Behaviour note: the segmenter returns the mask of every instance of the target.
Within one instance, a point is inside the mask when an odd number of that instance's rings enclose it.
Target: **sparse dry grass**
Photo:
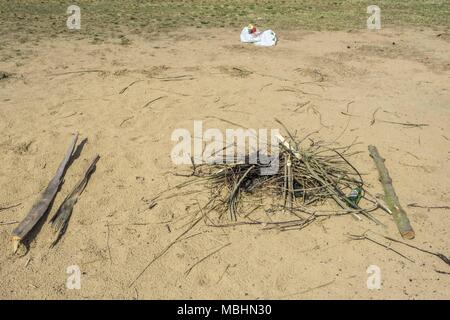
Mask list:
[[[23,1],[12,1],[0,0],[0,34],[8,39],[15,39],[24,42],[43,37],[53,37],[70,33],[66,27],[66,10],[69,5],[76,3],[82,9],[82,29],[78,32],[80,37],[89,37],[97,41],[113,36],[117,37],[130,32],[150,37],[163,31],[173,30],[183,27],[192,27],[201,28],[214,27],[219,28],[240,27],[251,22],[262,26],[276,29],[343,30],[365,28],[367,16],[366,9],[374,1],[362,0],[283,0],[274,2],[269,0],[171,0],[134,1],[124,0],[79,0],[75,2],[54,0],[44,1],[33,0]],[[401,1],[379,0],[375,2],[381,9],[383,26],[422,26],[426,27],[443,26],[450,27],[450,2],[445,0],[409,0]]]

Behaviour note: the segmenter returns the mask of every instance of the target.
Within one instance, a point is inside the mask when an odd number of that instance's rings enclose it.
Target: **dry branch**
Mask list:
[[[22,222],[13,230],[12,235],[13,246],[14,254],[17,250],[20,242],[31,230],[42,217],[48,209],[56,194],[62,181],[68,164],[72,156],[78,138],[78,134],[75,134],[72,139],[69,148],[54,177],[50,182],[38,201],[34,204],[29,212]]]
[[[100,158],[97,154],[91,162],[90,162],[81,179],[65,199],[55,214],[50,221],[57,235],[51,246],[54,247],[64,234],[67,228],[69,220],[73,210],[73,207],[76,203],[79,197],[84,190],[88,182],[90,176],[94,169],[96,164]]]

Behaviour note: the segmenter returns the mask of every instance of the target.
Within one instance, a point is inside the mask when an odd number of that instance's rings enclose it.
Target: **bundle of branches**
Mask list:
[[[351,215],[360,220],[362,215],[378,224],[382,224],[369,213],[382,205],[378,200],[366,193],[361,175],[348,159],[357,152],[350,150],[354,143],[348,146],[332,148],[329,144],[309,139],[309,145],[301,145],[306,139],[299,141],[289,133],[289,141],[279,134],[278,138],[279,144],[279,170],[273,175],[261,175],[261,168],[267,165],[249,160],[253,157],[247,155],[242,162],[224,162],[194,166],[193,179],[182,184],[183,187],[198,182],[204,183],[209,191],[209,202],[200,210],[207,224],[215,226],[225,226],[245,224],[262,224],[266,228],[276,228],[283,230],[303,228],[320,217],[340,215]],[[363,197],[368,207],[360,207],[360,201]]]
[[[193,164],[193,171],[190,175],[176,174],[192,178],[174,187],[164,191],[147,201],[150,209],[156,205],[156,200],[169,199],[179,195],[185,195],[200,192],[191,187],[201,184],[208,191],[206,205],[200,206],[196,214],[201,214],[201,218],[210,226],[222,227],[246,224],[259,224],[268,229],[275,228],[281,230],[300,229],[309,225],[321,217],[352,215],[355,219],[362,220],[361,215],[378,224],[383,225],[370,213],[379,208],[391,213],[384,203],[370,194],[366,189],[361,174],[348,159],[360,152],[351,150],[355,143],[345,146],[334,147],[331,143],[313,140],[309,135],[301,139],[297,139],[283,126],[287,132],[287,139],[280,135],[277,136],[279,169],[273,174],[263,176],[261,168],[271,166],[254,160],[252,155],[241,158],[237,155],[236,161],[219,161],[203,164]],[[190,191],[174,195],[162,196],[167,191],[179,190],[190,186]],[[256,151],[256,158],[261,159],[260,151]],[[270,159],[271,155],[267,153],[264,159]]]

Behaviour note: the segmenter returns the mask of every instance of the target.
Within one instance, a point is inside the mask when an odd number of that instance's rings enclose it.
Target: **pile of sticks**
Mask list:
[[[261,168],[265,165],[248,161],[251,157],[247,156],[239,163],[202,164],[194,166],[193,179],[183,184],[185,186],[200,182],[209,190],[209,199],[201,211],[207,224],[214,226],[227,226],[245,224],[261,224],[266,228],[276,228],[282,231],[306,227],[320,217],[343,215],[351,215],[360,221],[362,215],[380,225],[381,223],[369,213],[383,205],[365,191],[364,182],[361,175],[348,159],[359,152],[352,151],[353,144],[342,147],[333,147],[326,143],[309,139],[298,140],[289,133],[289,140],[279,134],[279,170],[273,175],[261,175]],[[357,199],[350,197],[351,191],[359,193]],[[359,204],[364,202],[365,206]]]

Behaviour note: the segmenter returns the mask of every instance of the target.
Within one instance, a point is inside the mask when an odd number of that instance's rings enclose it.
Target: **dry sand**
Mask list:
[[[222,118],[253,128],[276,128],[275,116],[301,135],[320,129],[317,138],[330,141],[342,134],[339,143],[348,144],[358,137],[360,153],[352,161],[365,174],[364,178],[373,193],[382,192],[375,167],[367,151],[367,145],[375,144],[385,158],[401,202],[407,210],[416,234],[412,244],[449,255],[450,210],[406,207],[412,202],[425,206],[449,206],[450,112],[450,43],[448,35],[435,30],[385,29],[379,32],[279,32],[279,45],[270,49],[239,44],[239,30],[220,31],[202,30],[194,37],[186,37],[180,33],[148,41],[135,37],[128,46],[115,43],[93,44],[86,40],[54,39],[40,42],[39,46],[12,44],[3,51],[4,55],[17,49],[26,54],[20,58],[2,59],[0,70],[15,74],[0,81],[0,207],[21,204],[14,208],[0,211],[0,222],[21,220],[53,175],[68,145],[71,133],[78,131],[88,141],[79,157],[67,172],[65,182],[46,221],[52,216],[94,153],[101,154],[97,169],[75,207],[67,233],[55,248],[49,249],[53,234],[45,221],[32,236],[28,253],[22,248],[18,255],[12,255],[10,234],[15,225],[0,225],[0,298],[64,299],[69,298],[124,299],[220,298],[257,299],[268,298],[311,299],[348,298],[401,299],[450,298],[450,276],[435,271],[450,272],[450,268],[437,258],[396,244],[391,245],[415,261],[411,262],[368,241],[348,241],[345,233],[361,233],[368,229],[397,238],[398,233],[392,219],[380,209],[374,214],[389,227],[385,229],[365,220],[359,222],[348,216],[324,220],[303,230],[278,233],[257,227],[209,228],[200,224],[190,233],[192,237],[176,244],[150,267],[132,287],[128,286],[150,260],[186,229],[190,212],[196,209],[196,196],[187,195],[160,202],[150,211],[143,200],[186,179],[172,174],[183,169],[172,164],[170,157],[172,131],[177,128],[193,129],[193,120],[204,120],[205,127],[225,129],[231,125],[212,117]],[[66,267],[77,264],[81,270],[81,290],[66,290]],[[368,290],[366,270],[371,264],[381,267],[382,285],[381,290]],[[186,276],[185,271],[201,258],[230,241],[229,246],[199,264]],[[429,124],[421,128],[411,128],[379,120]],[[162,78],[189,75],[187,80],[164,82]],[[140,80],[121,94],[121,90],[136,80]],[[375,123],[371,125],[372,115],[378,108]],[[145,108],[146,102],[162,97]]]

